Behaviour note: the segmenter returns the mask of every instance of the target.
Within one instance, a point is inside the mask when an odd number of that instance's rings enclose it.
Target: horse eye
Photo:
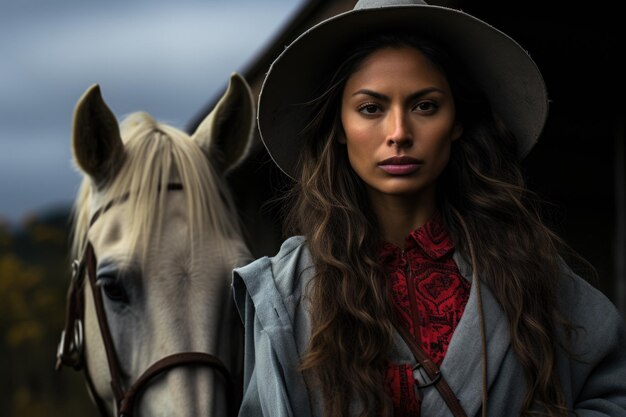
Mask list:
[[[111,300],[121,302],[127,302],[128,298],[126,292],[121,284],[117,279],[113,278],[106,277],[104,278],[100,278],[98,284],[102,289],[105,295]]]

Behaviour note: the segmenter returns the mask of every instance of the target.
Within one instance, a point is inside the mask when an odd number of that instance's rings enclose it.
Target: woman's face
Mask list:
[[[344,88],[341,103],[341,119],[345,135],[340,140],[346,147],[351,166],[367,186],[370,199],[382,198],[389,195],[407,197],[434,198],[436,181],[448,162],[452,142],[460,137],[462,129],[455,121],[455,106],[447,79],[419,50],[409,47],[391,47],[377,50],[366,58],[358,70],[349,77]]]

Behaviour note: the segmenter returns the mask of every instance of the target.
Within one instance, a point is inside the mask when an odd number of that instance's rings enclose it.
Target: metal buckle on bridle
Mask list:
[[[66,318],[67,322],[66,329],[62,330],[56,357],[57,358],[56,367],[58,371],[62,365],[72,366],[75,370],[80,370],[83,364],[84,342],[84,328],[81,317],[76,317],[76,310],[72,309]],[[68,302],[73,304],[74,308],[75,306],[78,288],[77,287],[79,278],[84,271],[84,263],[78,260],[73,260],[71,267],[72,271],[70,293]],[[73,326],[69,327],[70,320],[73,320]],[[68,333],[72,340],[66,340]]]
[[[59,368],[61,364],[71,366],[76,370],[80,370],[82,367],[82,361],[84,349],[84,340],[83,325],[80,319],[74,320],[73,339],[66,346],[66,333],[64,329],[61,334],[61,339],[58,346],[57,355],[57,368]]]
[[[76,259],[72,262],[71,266],[72,272],[71,281],[74,285],[78,278],[82,274],[85,267],[85,263],[77,259]]]

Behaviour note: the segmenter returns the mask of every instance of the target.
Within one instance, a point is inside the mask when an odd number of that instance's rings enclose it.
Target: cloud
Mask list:
[[[277,8],[285,6],[275,2],[275,9],[262,2],[248,3],[244,12],[235,6],[229,7],[222,3],[203,2],[191,8],[168,3],[146,10],[140,5],[120,6],[114,10],[108,8],[90,13],[86,10],[60,15],[29,17],[25,25],[9,27],[14,45],[2,50],[4,58],[0,96],[11,97],[10,103],[2,99],[3,124],[18,120],[21,114],[31,111],[33,103],[48,97],[67,102],[71,97],[78,98],[80,91],[97,81],[105,88],[128,97],[123,102],[139,106],[146,90],[160,91],[165,107],[168,94],[173,93],[185,95],[211,88],[218,88],[230,72],[241,69],[277,28]],[[126,94],[121,93],[122,88],[129,90]]]
[[[230,73],[242,69],[266,43],[299,4],[291,0],[257,1],[195,1],[138,3],[117,1],[93,3],[80,1],[48,2],[32,1],[7,3],[0,18],[0,54],[3,58],[0,72],[0,177],[15,178],[29,186],[17,187],[5,179],[0,182],[3,201],[0,205],[0,216],[18,219],[22,211],[48,205],[53,198],[48,191],[52,190],[64,198],[75,190],[78,179],[68,158],[72,111],[76,101],[89,85],[99,83],[107,102],[119,117],[137,110],[147,111],[156,118],[183,128],[226,82]],[[58,185],[45,187],[44,180]]]

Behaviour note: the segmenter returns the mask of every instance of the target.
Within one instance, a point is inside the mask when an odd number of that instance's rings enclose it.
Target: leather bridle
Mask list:
[[[81,259],[72,262],[72,276],[67,296],[66,320],[57,352],[56,370],[58,370],[64,365],[79,370],[84,369],[89,390],[102,416],[108,416],[104,400],[98,396],[91,377],[85,365],[84,346],[84,316],[85,276],[88,279],[92,290],[96,314],[105,350],[111,378],[110,384],[115,398],[118,417],[132,417],[136,398],[156,376],[180,366],[205,366],[216,370],[224,380],[227,399],[228,416],[237,416],[240,393],[236,390],[234,381],[230,373],[221,360],[214,355],[202,352],[184,352],[172,354],[157,361],[146,369],[142,375],[129,387],[125,386],[123,373],[108,324],[101,288],[96,284],[96,272],[97,260],[92,244],[88,241]],[[95,213],[90,220],[89,229],[97,219],[114,205],[122,203],[128,199],[129,193],[110,202]],[[167,186],[168,191],[183,190],[182,184],[174,183]]]

